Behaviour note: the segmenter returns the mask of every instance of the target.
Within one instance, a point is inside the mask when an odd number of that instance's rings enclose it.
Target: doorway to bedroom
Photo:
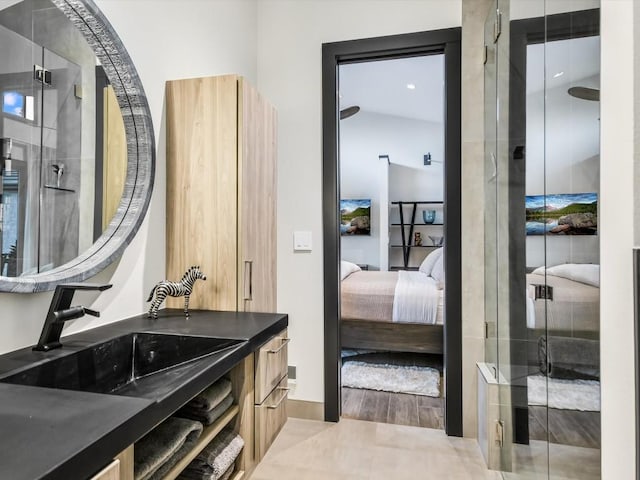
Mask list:
[[[323,187],[325,302],[325,420],[337,421],[342,417],[443,429],[450,435],[462,436],[460,281],[460,28],[327,44],[323,45]]]
[[[339,130],[340,246],[341,403],[342,417],[388,423],[444,429],[442,324],[445,280],[443,264],[444,218],[444,52],[426,55],[341,64],[338,69],[339,93]]]

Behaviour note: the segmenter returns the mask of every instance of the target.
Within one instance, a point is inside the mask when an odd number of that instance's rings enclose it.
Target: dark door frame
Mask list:
[[[445,430],[448,435],[462,436],[462,339],[461,316],[461,219],[460,196],[461,134],[461,28],[439,30],[323,44],[322,55],[323,127],[323,229],[324,251],[324,347],[325,421],[338,422],[340,415],[340,340],[339,317],[340,311],[339,278],[340,242],[339,221],[338,94],[338,68],[340,64],[441,53],[445,53],[445,201],[444,220],[446,284],[444,306],[447,317],[444,326]]]

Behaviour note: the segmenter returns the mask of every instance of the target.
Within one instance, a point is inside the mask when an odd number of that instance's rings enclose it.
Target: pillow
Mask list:
[[[353,263],[346,261],[341,261],[340,265],[340,269],[341,281],[351,274],[358,271],[361,271],[361,268],[357,265]]]
[[[444,256],[441,254],[435,263],[431,272],[431,276],[436,282],[439,289],[443,289],[445,283],[444,260]]]
[[[597,287],[599,287],[599,264],[562,264],[556,266],[550,267],[546,269],[548,275],[551,275],[565,278]]]
[[[438,248],[430,253],[423,261],[419,267],[419,271],[427,275],[431,275],[434,266],[438,260],[438,259],[442,258],[443,248]]]
[[[599,288],[599,264],[576,264],[568,263],[546,268],[546,274],[549,275],[560,277],[594,286]],[[540,267],[531,272],[537,274],[544,275],[545,271],[545,267]]]

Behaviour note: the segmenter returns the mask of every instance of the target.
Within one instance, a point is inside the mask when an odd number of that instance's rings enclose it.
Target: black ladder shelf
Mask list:
[[[398,205],[399,211],[401,236],[403,253],[403,265],[405,269],[408,268],[410,253],[412,247],[421,247],[412,244],[415,223],[415,219],[418,205],[434,205],[443,204],[443,201],[392,201],[391,205]],[[404,205],[412,205],[410,223],[405,223],[404,218]],[[408,238],[405,229],[407,226],[409,227]]]

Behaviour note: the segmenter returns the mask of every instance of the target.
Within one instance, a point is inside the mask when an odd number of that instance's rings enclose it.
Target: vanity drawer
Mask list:
[[[287,419],[287,409],[286,409],[288,394],[288,378],[286,375],[262,404],[255,406],[255,454],[258,461],[262,458],[285,423]]]
[[[273,337],[256,352],[255,363],[255,404],[261,404],[278,384],[287,373],[287,360],[288,356],[287,352],[289,340],[287,336],[287,330],[285,329],[279,334]]]

